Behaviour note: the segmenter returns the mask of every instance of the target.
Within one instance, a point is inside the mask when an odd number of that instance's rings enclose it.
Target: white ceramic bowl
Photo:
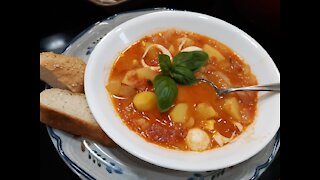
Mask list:
[[[110,98],[105,88],[111,68],[115,60],[120,53],[133,43],[145,36],[169,28],[175,28],[194,32],[211,37],[225,44],[231,48],[242,57],[250,65],[260,84],[280,82],[280,75],[275,65],[270,57],[264,49],[252,38],[243,31],[232,25],[216,18],[206,15],[197,13],[182,11],[162,11],[141,16],[128,21],[120,25],[107,34],[94,49],[89,59],[85,74],[85,91],[87,100],[90,108],[94,116],[101,127],[111,139],[128,152],[146,161],[156,165],[172,169],[187,171],[206,171],[219,169],[231,166],[239,163],[251,157],[260,151],[272,138],[280,127],[280,94],[268,94],[260,93],[257,116],[254,124],[241,134],[240,137],[233,142],[220,148],[202,152],[185,152],[167,149],[147,142],[133,131],[129,130],[117,114],[113,106]]]

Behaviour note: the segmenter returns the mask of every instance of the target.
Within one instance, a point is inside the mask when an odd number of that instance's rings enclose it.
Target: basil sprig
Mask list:
[[[154,87],[157,98],[157,102],[160,112],[164,112],[168,111],[174,102],[177,96],[178,92],[177,83],[184,85],[192,85],[197,82],[196,78],[193,73],[198,70],[207,62],[208,58],[208,54],[202,51],[194,51],[190,52],[181,52],[173,58],[173,63],[171,63],[169,56],[162,54],[158,57],[161,70],[161,74],[156,76],[153,82]]]
[[[196,83],[196,79],[192,71],[185,67],[181,66],[174,66],[171,68],[170,75],[177,83],[184,85],[192,85]]]
[[[159,75],[157,76],[156,76],[153,82],[157,99],[157,103],[160,110],[160,112],[164,112],[168,110],[170,108],[177,96],[178,92],[177,83],[176,85],[175,81],[168,76],[164,75]]]
[[[169,56],[164,54],[160,54],[158,57],[161,70],[162,74],[167,75],[170,73],[171,65],[171,61]]]
[[[206,63],[208,59],[208,55],[206,52],[202,51],[194,51],[190,52],[182,52],[178,54],[174,57],[173,62],[176,66],[181,66],[185,67],[194,72],[194,71],[198,70]]]

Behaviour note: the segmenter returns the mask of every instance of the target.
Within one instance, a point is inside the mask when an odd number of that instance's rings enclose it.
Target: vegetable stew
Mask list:
[[[257,109],[257,103],[258,99],[257,92],[237,92],[219,96],[212,87],[205,83],[197,82],[195,78],[204,78],[213,82],[220,88],[236,87],[256,85],[257,81],[249,66],[232,50],[217,40],[198,34],[175,29],[169,29],[142,38],[121,53],[113,65],[106,89],[110,94],[113,104],[120,117],[127,126],[147,141],[167,148],[185,151],[203,151],[222,146],[230,142],[245,130],[254,120]]]

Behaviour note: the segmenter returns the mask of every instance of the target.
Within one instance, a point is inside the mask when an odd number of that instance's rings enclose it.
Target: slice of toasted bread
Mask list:
[[[44,52],[40,54],[40,79],[48,84],[53,87],[63,89],[67,89],[73,92],[77,92],[81,93],[84,92],[84,75],[86,64],[79,58],[72,56],[57,54],[50,52]]]
[[[103,131],[97,123],[94,118],[89,108],[84,94],[80,93],[74,93],[67,90],[53,88],[45,90],[40,93],[40,121],[45,124],[51,127],[62,130],[75,135],[79,135],[97,142],[107,146],[112,147],[116,145]]]

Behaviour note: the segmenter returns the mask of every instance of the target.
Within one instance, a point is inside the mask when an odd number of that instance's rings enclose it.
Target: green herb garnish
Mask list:
[[[173,59],[173,63],[171,63],[169,56],[162,54],[158,57],[161,70],[161,74],[156,76],[153,82],[154,87],[157,98],[157,103],[161,113],[169,110],[176,98],[178,93],[177,83],[184,85],[192,85],[197,82],[196,78],[193,73],[198,70],[207,62],[208,58],[208,54],[202,51],[194,51],[190,52],[182,52],[176,55]]]
[[[193,51],[191,52],[182,52],[176,55],[173,59],[173,61],[174,65],[178,66],[182,66],[185,67],[194,72],[194,71],[198,70],[206,63],[208,59],[208,55],[206,52],[202,51]]]
[[[169,75],[170,71],[172,64],[171,66],[171,61],[169,56],[164,54],[160,54],[158,57],[161,70],[161,73],[165,75]]]
[[[164,75],[160,75],[156,76],[153,82],[154,83],[155,91],[157,98],[157,103],[160,110],[160,112],[164,112],[168,110],[171,106],[175,100],[177,96],[178,92],[177,84],[176,83],[173,79],[168,76]]]
[[[185,67],[181,66],[176,66],[176,65],[171,68],[170,75],[177,83],[184,85],[192,85],[196,83],[196,78],[193,73],[192,71]]]

